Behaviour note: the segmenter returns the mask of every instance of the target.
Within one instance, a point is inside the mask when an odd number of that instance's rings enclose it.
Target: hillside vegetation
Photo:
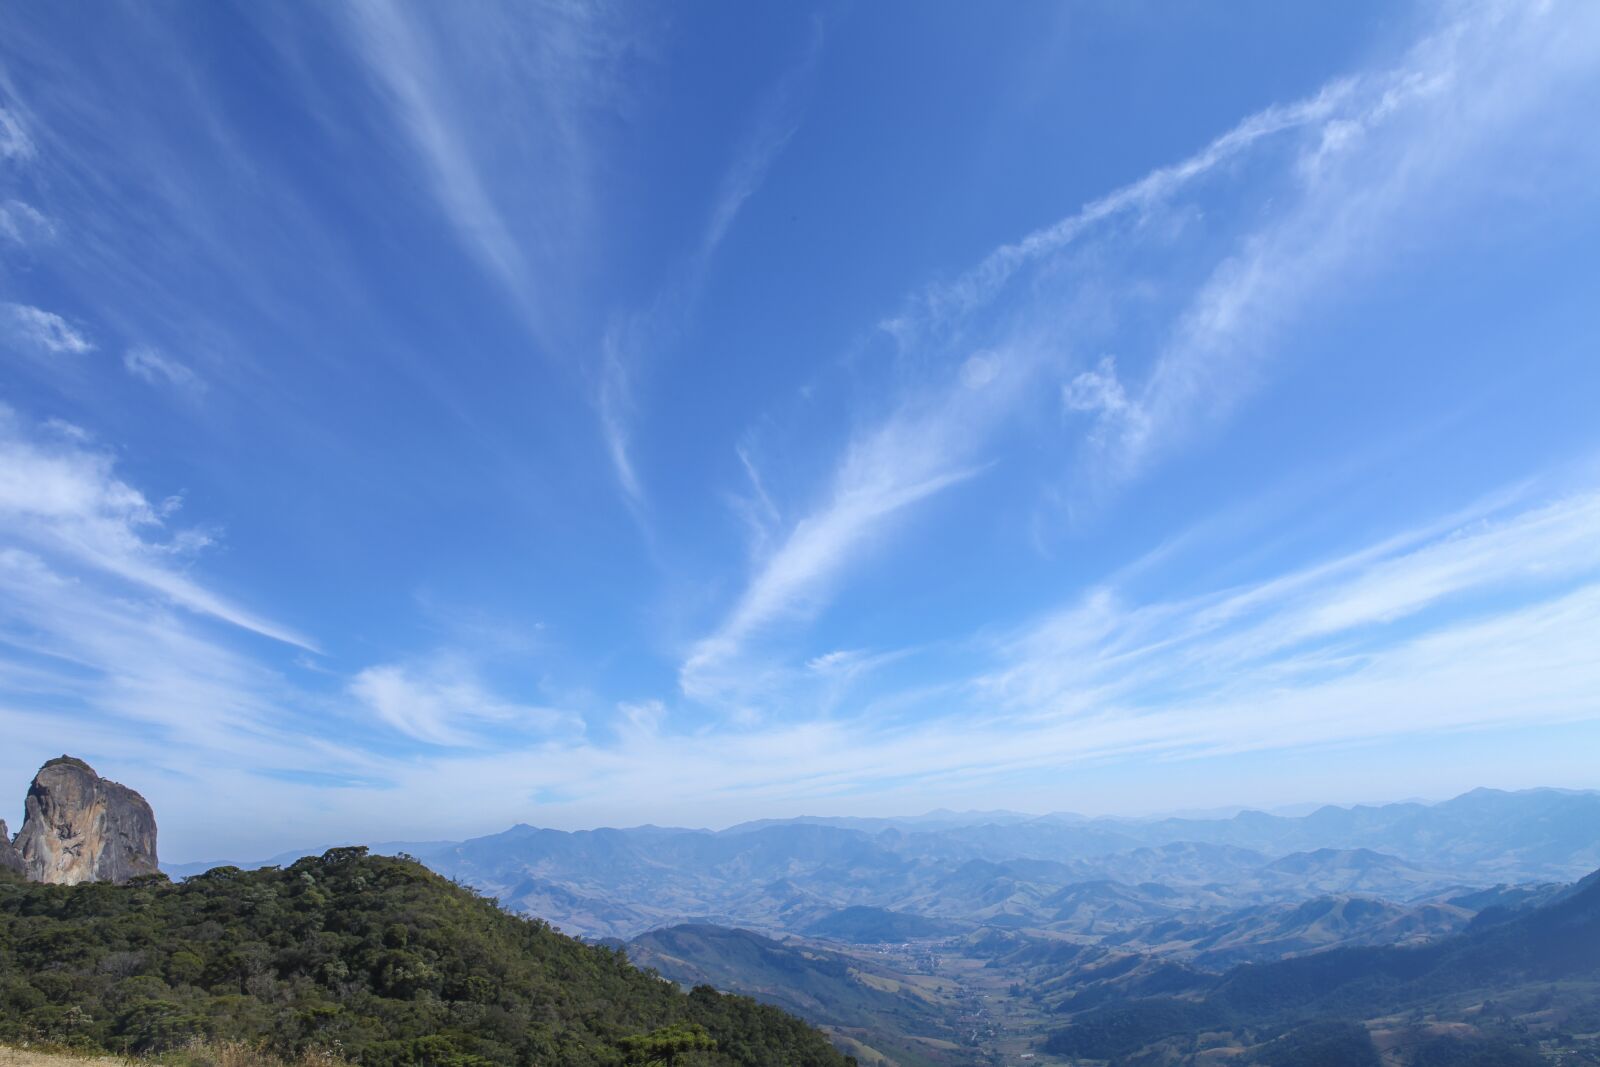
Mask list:
[[[1206,1050],[1197,1036],[1234,1034],[1236,1046],[1260,1045],[1249,1063],[1322,1063],[1332,1067],[1362,1067],[1379,1062],[1371,1031],[1411,1031],[1406,1040],[1418,1045],[1407,1062],[1445,1065],[1461,1063],[1498,1067],[1541,1063],[1540,1048],[1556,1052],[1567,1065],[1598,1063],[1600,1047],[1590,1036],[1600,1029],[1600,875],[1599,871],[1542,906],[1521,912],[1482,912],[1467,932],[1416,947],[1342,948],[1270,963],[1241,966],[1216,979],[1198,997],[1143,996],[1086,1005],[1064,1002],[1059,1009],[1073,1018],[1044,1045],[1055,1055],[1121,1062],[1189,1062]]]
[[[964,931],[963,925],[955,922],[931,919],[924,916],[876,907],[857,905],[836,911],[809,925],[804,932],[810,935],[861,944],[912,940],[954,935]]]
[[[369,856],[364,849],[335,849],[322,856],[253,872],[223,867],[179,884],[156,875],[127,885],[89,884],[67,887],[0,880],[0,1042],[47,1041],[114,1052],[145,1053],[180,1047],[195,1037],[251,1042],[289,1057],[309,1048],[329,1049],[369,1067],[647,1064],[842,1067],[849,1062],[817,1031],[779,1010],[705,987],[684,994],[670,983],[632,966],[620,951],[581,944],[541,922],[517,917],[407,859]]]
[[[701,924],[686,924],[645,934],[625,946],[630,958],[686,986],[705,984],[744,993],[829,1028],[857,1043],[858,1056],[871,1060],[864,1050],[873,1050],[903,1067],[974,1062],[974,1057],[955,1043],[958,1035],[949,1022],[950,1006],[943,998],[903,977],[869,969],[859,960],[810,945],[782,943],[749,931]]]

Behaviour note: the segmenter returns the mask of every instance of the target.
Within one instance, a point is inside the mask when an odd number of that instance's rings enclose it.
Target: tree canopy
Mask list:
[[[777,1009],[701,986],[688,993],[630,964],[620,951],[576,942],[537,920],[522,918],[404,858],[376,857],[358,849],[338,849],[279,868],[247,872],[225,866],[177,884],[157,875],[122,885],[49,886],[0,879],[0,1040],[43,1040],[138,1054],[176,1047],[194,1038],[254,1041],[283,1054],[326,1048],[371,1067],[638,1064],[842,1067],[851,1062],[814,1029]]]

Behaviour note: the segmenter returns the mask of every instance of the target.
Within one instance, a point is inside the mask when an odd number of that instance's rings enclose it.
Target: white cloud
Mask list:
[[[95,346],[78,330],[58,314],[24,304],[8,303],[0,306],[7,318],[11,335],[25,345],[52,354],[83,354],[93,350]]]
[[[669,711],[660,699],[635,702],[623,702],[618,704],[618,735],[630,743],[639,743],[659,736],[668,718]]]
[[[815,673],[832,674],[851,669],[865,656],[861,651],[840,649],[819,655],[807,661],[806,667]]]
[[[1496,518],[1480,517],[1464,524],[1404,533],[1367,548],[1249,586],[1177,602],[1130,605],[1112,590],[1100,589],[1016,636],[1002,647],[1011,666],[984,676],[977,684],[986,701],[1029,714],[1064,714],[1111,700],[1134,700],[1140,692],[1195,692],[1281,685],[1298,670],[1328,673],[1342,663],[1357,664],[1395,640],[1392,624],[1422,616],[1434,608],[1448,608],[1447,615],[1494,613],[1513,595],[1513,604],[1537,599],[1600,575],[1600,493],[1588,492]]]
[[[1010,321],[1008,335],[976,351],[961,351],[953,366],[938,358],[937,334],[962,332],[952,324],[993,301],[1017,272],[1060,252],[1098,224],[1122,214],[1147,212],[1233,157],[1274,134],[1307,126],[1329,116],[1351,91],[1349,83],[1337,82],[1306,101],[1258,112],[1181,163],[1160,169],[1090,204],[1073,215],[992,252],[954,283],[932,286],[915,295],[899,315],[881,324],[921,366],[933,366],[933,377],[903,386],[886,419],[855,437],[832,476],[833,488],[821,506],[797,521],[782,542],[757,569],[732,610],[716,631],[694,644],[679,673],[683,692],[699,699],[721,699],[770,679],[773,669],[742,664],[746,641],[775,622],[814,614],[828,586],[891,517],[917,501],[972,475],[990,435],[1014,406],[1032,397],[1027,383],[1058,356],[1049,333],[1070,317],[1058,307],[1048,309],[1048,328]],[[1066,402],[1116,403],[1125,415],[1134,414],[1109,362],[1079,378],[1063,395]]]
[[[927,332],[935,331],[991,302],[1020,270],[1060,253],[1098,225],[1121,215],[1147,212],[1233,158],[1273,135],[1306,127],[1327,117],[1348,96],[1352,87],[1350,81],[1336,81],[1311,98],[1288,105],[1271,107],[1251,115],[1191,157],[1157,170],[1086,205],[1077,212],[996,249],[953,282],[931,285],[914,296],[907,308],[881,326],[907,346],[927,340]]]
[[[366,0],[348,9],[353,43],[394,106],[394,112],[429,177],[438,203],[465,247],[499,285],[547,357],[569,357],[571,306],[592,255],[594,167],[588,119],[611,109],[616,68],[629,48],[628,34],[601,5],[484,6],[443,12],[381,0]]]
[[[206,625],[204,620],[97,570],[74,568],[71,560],[0,543],[0,768],[0,780],[25,782],[44,759],[65,751],[87,758],[100,772],[136,785],[161,815],[163,855],[169,858],[249,858],[300,843],[277,838],[281,830],[235,818],[237,812],[274,810],[286,817],[265,822],[304,835],[318,801],[314,790],[271,777],[279,772],[378,781],[382,765],[344,733],[336,738],[329,725],[349,721],[325,697],[294,685],[258,657],[259,649],[236,648],[237,631]],[[264,837],[273,848],[255,852]]]
[[[112,575],[162,596],[191,611],[210,616],[270,638],[312,650],[309,640],[238,606],[200,584],[174,564],[174,557],[207,542],[204,532],[166,530],[164,509],[152,506],[141,492],[116,476],[113,459],[70,438],[53,442],[36,440],[16,413],[0,406],[0,539]]]
[[[1107,432],[1126,431],[1118,424],[1125,420],[1139,418],[1141,413],[1129,400],[1123,385],[1118,375],[1114,358],[1109,356],[1102,359],[1095,368],[1080,373],[1065,386],[1062,393],[1064,406],[1070,411],[1091,414],[1097,420],[1093,438],[1098,439]]]
[[[1600,13],[1590,4],[1479,4],[1414,46],[1396,69],[1352,80],[1340,95],[1340,106],[1323,113],[1293,162],[1297,186],[1263,226],[1246,235],[1194,295],[1142,383],[1127,387],[1127,401],[1116,418],[1102,423],[1103,463],[1114,478],[1133,477],[1199,428],[1222,419],[1257,384],[1260,366],[1279,355],[1281,332],[1291,317],[1385,267],[1386,249],[1435,239],[1460,226],[1477,227],[1486,214],[1504,207],[1504,190],[1492,176],[1509,152],[1528,173],[1570,173],[1572,158],[1540,148],[1551,143],[1585,144],[1589,117],[1567,106],[1574,83],[1591,81],[1600,64]]]
[[[753,552],[759,555],[766,552],[773,536],[781,525],[782,517],[767,491],[759,468],[753,454],[753,446],[748,440],[735,445],[735,453],[750,485],[747,492],[729,494],[730,506],[748,528]]]
[[[629,341],[624,338],[633,334],[632,329],[613,323],[607,330],[601,345],[601,365],[596,402],[609,457],[621,487],[630,506],[637,509],[644,504],[644,493],[630,454],[630,429],[633,415],[629,368],[634,358]]]
[[[36,154],[35,145],[18,115],[12,111],[0,106],[0,159],[7,159],[23,161],[32,159]]]
[[[56,749],[63,721],[125,724],[116,741],[154,766],[185,771],[246,810],[321,811],[322,832],[369,836],[379,827],[492,829],[524,814],[535,785],[572,796],[574,819],[635,812],[641,795],[667,813],[795,806],[834,796],[864,808],[914,778],[923,792],[1111,759],[1148,760],[1596,717],[1600,520],[1593,494],[1413,532],[1247,586],[1176,601],[1140,601],[1115,582],[995,644],[975,641],[976,677],[937,695],[891,694],[918,714],[886,720],[854,708],[733,731],[718,723],[689,733],[659,700],[617,705],[615,741],[583,738],[572,716],[502,694],[468,664],[437,658],[372,665],[317,699],[221,643],[203,616],[301,644],[303,640],[206,589],[184,566],[209,535],[176,527],[172,509],[130,485],[110,454],[70,428],[36,440],[6,412],[0,439],[0,757],[18,744]],[[796,668],[769,665],[764,642],[823,611],[836,591],[917,506],[983,469],[988,442],[1028,398],[1100,416],[1107,464],[1134,472],[1252,387],[1252,369],[1272,355],[1274,330],[1320,294],[1335,293],[1398,224],[1453,199],[1457,221],[1474,219],[1470,162],[1570,81],[1600,39],[1580,7],[1483,5],[1397,72],[1340,81],[1309,100],[1254,115],[1201,151],[997,250],[955,281],[914,296],[892,328],[920,372],[895,380],[843,446],[815,499],[775,502],[745,449],[756,552],[749,577],[682,664],[684,692],[718,701],[804,676],[814,685],[858,677],[883,655],[794,641]],[[1121,345],[1122,365],[1084,363],[1099,341],[1049,357],[1015,341],[1061,310],[1054,297],[1093,274],[1059,258],[1094,238],[1119,248],[1126,234],[1196,189],[1259,159],[1278,163],[1287,184],[1187,302],[1152,370]],[[414,9],[362,8],[366,52],[462,241],[544,335],[553,335],[542,239],[565,254],[582,231],[518,209],[485,138]],[[795,128],[786,112],[752,136],[711,203],[701,246],[716,250]],[[632,345],[602,383],[601,416],[624,491],[642,497],[630,454]],[[395,783],[395,791],[264,785],[240,770],[267,765]],[[31,308],[41,351],[89,351],[91,342],[61,317]],[[557,132],[552,167],[583,185],[581,146]],[[581,196],[549,195],[553,210],[584,214]],[[1010,288],[1034,268],[1059,284]],[[377,738],[344,736],[354,714]],[[128,372],[178,382],[147,361]],[[568,131],[555,104],[544,130]],[[971,332],[942,351],[928,339]],[[988,311],[1025,287],[1018,307]],[[541,174],[537,196],[564,185]]]
[[[59,418],[52,418],[45,421],[43,428],[56,435],[80,443],[87,443],[93,440],[93,435],[81,426]]]
[[[678,820],[801,810],[841,803],[858,812],[884,809],[887,797],[924,808],[960,789],[989,791],[1025,776],[1043,774],[1061,783],[1072,769],[1110,762],[1150,764],[1173,759],[1209,759],[1247,751],[1283,750],[1461,731],[1597,720],[1592,696],[1600,682],[1591,634],[1600,631],[1600,584],[1592,583],[1509,610],[1442,621],[1349,661],[1308,654],[1239,676],[1236,684],[1217,684],[1142,703],[1120,684],[1103,691],[1087,685],[1076,702],[1058,698],[1046,709],[996,711],[977,696],[974,704],[904,719],[828,717],[774,723],[751,729],[673,734],[659,728],[653,703],[626,714],[615,745],[567,744],[474,757],[449,758],[397,776],[432,795],[448,795],[461,812],[517,809],[506,802],[536,784],[564,796],[563,817],[587,823],[608,819],[637,820],[637,797],[651,797],[652,818]]]
[[[617,705],[614,729],[604,738],[585,736],[575,716],[504,697],[458,657],[374,665],[349,681],[350,708],[308,697],[149,602],[131,602],[59,574],[28,553],[0,552],[0,725],[10,742],[57,751],[60,726],[29,707],[78,699],[128,725],[99,731],[148,767],[184,767],[183,790],[203,782],[235,803],[296,815],[314,810],[323,839],[367,839],[384,832],[419,837],[487,832],[519,819],[580,823],[639,820],[638,797],[650,797],[652,820],[679,821],[845,805],[860,813],[894,803],[928,806],[960,790],[992,790],[1033,774],[1068,782],[1070,769],[1111,762],[1142,763],[1536,724],[1600,721],[1593,699],[1600,677],[1592,634],[1600,632],[1600,493],[1591,491],[1470,521],[1437,524],[1241,588],[1223,589],[1185,601],[1137,603],[1108,590],[992,646],[995,663],[968,688],[918,702],[913,716],[821,715],[745,729],[675,729],[667,706],[652,700]],[[868,668],[883,655],[845,648],[810,658],[807,671],[825,680]],[[246,748],[253,767],[276,766],[321,776],[317,785],[239,773]],[[185,809],[173,792],[173,821],[197,834],[215,817]],[[1404,589],[1403,609],[1370,600],[1370,589]],[[351,738],[345,727],[353,713],[382,728]],[[428,746],[391,754],[386,734]],[[1430,614],[1427,605],[1465,605],[1466,609]],[[1377,626],[1382,640],[1352,641]],[[534,802],[535,788],[560,802]]]
[[[822,24],[819,20],[813,23],[813,32],[801,58],[785,72],[764,100],[757,116],[720,183],[712,211],[704,229],[692,272],[696,275],[703,273],[711,257],[727,235],[743,206],[764,182],[767,173],[798,130],[801,119],[801,102],[812,80],[823,42]]]
[[[392,92],[410,134],[432,172],[441,198],[464,238],[519,303],[528,297],[533,279],[521,251],[462,139],[461,126],[447,113],[433,58],[425,36],[417,32],[399,6],[382,2],[368,2],[350,9],[356,15],[367,57]]]
[[[122,596],[90,574],[78,576],[53,565],[39,554],[14,547],[0,548],[0,590],[4,590],[4,609],[0,611],[0,658],[11,671],[30,663],[36,679],[32,686],[0,688],[51,698],[46,705],[60,710],[63,698],[88,702],[91,714],[183,734],[187,743],[239,748],[244,733],[259,736],[264,726],[284,717],[276,705],[271,676],[245,657],[200,634],[158,600]]]
[[[1594,8],[1545,9],[1509,4],[1474,7],[1411,49],[1395,68],[1334,81],[1308,99],[1255,113],[1197,153],[1092,202],[1073,215],[992,252],[953,283],[925,288],[883,327],[897,340],[903,363],[881,421],[858,432],[836,467],[822,503],[795,523],[756,569],[722,624],[691,648],[679,676],[685,694],[709,700],[787,676],[772,664],[740,665],[750,640],[784,620],[801,621],[817,614],[830,587],[894,515],[981,466],[990,437],[1039,395],[1029,384],[1042,374],[1063,372],[1062,403],[1093,415],[1083,486],[1132,478],[1200,427],[1223,418],[1253,388],[1282,328],[1314,300],[1329,300],[1380,263],[1391,241],[1436,237],[1495,198],[1491,180],[1477,186],[1466,175],[1537,116],[1557,126],[1584,121],[1559,108],[1564,88],[1600,66],[1600,32],[1574,32]],[[1154,238],[1138,225],[1116,230],[1111,220],[1150,221],[1207,178],[1232,173],[1254,151],[1280,197],[1252,213],[1252,228],[1234,240],[1188,299],[1180,299],[1165,340],[1142,374],[1129,374],[1108,358],[1085,370],[1078,350],[1121,301],[1135,301],[1143,280],[1111,266]],[[1098,243],[1075,260],[1067,251],[1092,233]],[[1011,285],[1026,268],[1033,270],[1030,286]],[[968,404],[961,393],[975,388],[982,401]]]
[[[205,383],[195,372],[185,365],[150,346],[136,346],[125,353],[123,363],[128,373],[150,384],[169,386],[188,393],[199,393],[205,391]]]
[[[508,702],[488,690],[465,661],[450,657],[437,657],[427,663],[378,665],[361,670],[350,683],[349,692],[387,726],[412,739],[448,747],[482,747],[490,743],[482,728],[494,726],[493,744],[502,745],[526,735],[582,732],[582,721],[572,714],[545,707]]]
[[[836,733],[839,757],[824,770],[821,760],[768,771],[805,796],[813,776],[837,774],[870,793],[876,781],[916,777],[932,790],[943,777],[995,780],[1028,768],[1059,768],[1094,760],[1206,755],[1488,727],[1600,718],[1591,698],[1600,673],[1592,636],[1600,625],[1600,494],[1590,493],[1543,505],[1400,552],[1357,553],[1302,572],[1319,576],[1310,590],[1289,575],[1186,602],[1130,605],[1109,590],[1100,592],[996,648],[1009,665],[975,679],[970,705],[886,731],[863,720],[810,727]],[[1362,633],[1400,619],[1392,602],[1372,602],[1365,590],[1389,584],[1420,592],[1401,597],[1413,622],[1404,629]],[[1245,620],[1214,608],[1235,598],[1247,598],[1255,608]],[[1466,597],[1469,609],[1422,616],[1422,608]],[[823,670],[850,660],[846,654],[812,661]],[[1281,591],[1271,597],[1251,597],[1256,589]]]
[[[696,643],[680,668],[680,687],[691,697],[715,701],[736,695],[748,696],[749,668],[743,661],[746,642],[777,621],[808,617],[821,606],[829,585],[855,561],[865,543],[888,522],[914,504],[974,475],[980,468],[966,461],[968,444],[992,415],[991,391],[958,387],[938,396],[920,409],[909,408],[851,444],[835,474],[830,493],[820,506],[798,520],[768,557],[761,561],[731,611],[716,630]]]
[[[19,200],[11,199],[0,203],[0,236],[14,243],[25,245],[37,240],[47,241],[55,237],[55,227],[51,220],[30,205]]]
[[[778,619],[803,617],[818,607],[825,589],[891,517],[913,503],[969,476],[981,465],[978,456],[1007,411],[1030,396],[1026,383],[1047,361],[1050,344],[1031,336],[1033,327],[1012,325],[1011,338],[962,355],[942,380],[906,387],[889,417],[853,440],[833,475],[833,489],[821,507],[797,521],[782,544],[759,567],[723,625],[692,648],[679,674],[684,693],[702,699],[721,699],[771,671],[763,667],[750,676],[741,661],[747,639]],[[1019,269],[1060,251],[1098,223],[1125,212],[1146,210],[1268,135],[1310,123],[1330,113],[1349,90],[1342,82],[1307,101],[1255,114],[1187,160],[1153,173],[1086,206],[1079,213],[993,252],[953,284],[930,287],[912,299],[906,311],[882,325],[906,348],[925,347],[917,359],[936,364],[932,336],[993,299]],[[1126,400],[1115,381],[1090,373],[1075,383],[1080,390],[1098,385],[1097,401]]]
[[[637,516],[644,503],[644,490],[631,454],[634,411],[633,380],[652,355],[674,344],[700,297],[712,261],[747,202],[756,192],[800,125],[800,101],[813,73],[823,37],[818,23],[803,57],[781,77],[763,104],[718,185],[712,208],[694,251],[672,269],[669,279],[647,307],[617,317],[608,325],[600,347],[596,403],[608,454],[625,497]]]

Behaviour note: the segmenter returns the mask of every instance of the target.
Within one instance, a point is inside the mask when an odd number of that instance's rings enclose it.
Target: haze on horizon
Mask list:
[[[463,838],[523,822],[560,828],[980,809],[1107,814],[1448,797],[1475,788],[1600,787],[1600,255],[1600,7],[1575,1],[1288,6],[1005,5],[428,5],[376,1],[345,5],[14,5],[0,12],[0,815],[15,826],[30,775],[64,750],[140,790],[160,814],[164,858],[258,857],[322,841]]]

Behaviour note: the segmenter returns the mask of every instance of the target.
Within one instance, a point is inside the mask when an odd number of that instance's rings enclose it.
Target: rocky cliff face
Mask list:
[[[139,875],[157,873],[156,822],[151,807],[136,791],[102,778],[81,760],[65,756],[48,761],[35,777],[27,795],[25,821],[14,843],[26,876],[33,881],[61,884],[101,881],[122,882]]]
[[[13,845],[5,821],[0,819],[0,871],[6,871],[21,874],[24,870],[24,863]]]

